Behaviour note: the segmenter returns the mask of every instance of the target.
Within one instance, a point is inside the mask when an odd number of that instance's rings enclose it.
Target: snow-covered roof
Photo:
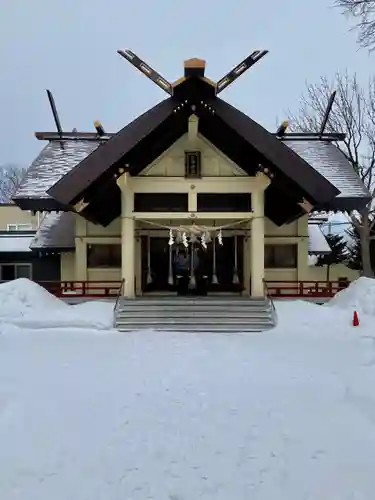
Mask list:
[[[308,223],[308,233],[309,237],[308,246],[308,250],[309,254],[321,255],[331,253],[331,249],[323,233],[318,225],[313,223],[312,224]]]
[[[319,173],[323,176],[341,192],[336,198],[354,198],[368,196],[369,194],[363,183],[353,168],[344,155],[334,144],[325,141],[307,140],[287,140],[284,143],[308,163]]]
[[[53,212],[46,215],[45,216],[31,244],[32,249],[52,248],[61,249],[75,249],[75,223],[74,214],[70,212]]]
[[[101,144],[99,141],[77,140],[64,141],[64,147],[62,147],[59,141],[53,141],[49,142],[30,166],[14,198],[34,198],[38,199],[43,198],[50,198],[47,191]]]
[[[34,234],[14,234],[8,233],[10,234],[0,234],[0,253],[11,252],[31,252],[30,245],[34,237]]]
[[[329,219],[329,215],[325,213],[313,213],[309,215],[308,223],[311,224],[320,224],[328,221]]]

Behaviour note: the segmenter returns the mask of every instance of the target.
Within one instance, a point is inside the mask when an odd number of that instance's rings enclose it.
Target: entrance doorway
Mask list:
[[[219,245],[217,241],[215,242],[216,270],[215,274],[213,242],[209,242],[205,250],[199,243],[190,245],[186,248],[176,245],[172,245],[172,266],[170,266],[170,250],[167,237],[150,237],[142,236],[141,240],[142,262],[142,292],[164,292],[177,293],[177,286],[175,257],[178,250],[183,248],[187,253],[189,268],[189,275],[191,278],[191,253],[194,249],[193,264],[195,258],[194,277],[205,280],[205,292],[210,293],[240,293],[243,289],[243,258],[244,236],[223,237],[223,245]],[[199,287],[191,288],[190,293],[199,294]],[[237,259],[234,257],[237,252]]]

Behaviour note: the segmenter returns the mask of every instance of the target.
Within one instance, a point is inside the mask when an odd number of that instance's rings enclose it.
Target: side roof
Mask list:
[[[30,244],[30,248],[35,250],[52,249],[63,251],[73,250],[75,247],[75,218],[73,213],[69,212],[53,212],[45,215],[35,235]]]
[[[325,141],[300,141],[287,140],[286,145],[311,165],[318,172],[327,179],[339,190],[339,194],[335,197],[333,201],[327,204],[322,204],[319,208],[322,210],[354,210],[360,208],[370,200],[370,194],[360,178],[342,152],[332,143]]]
[[[51,141],[47,144],[28,169],[16,194],[13,198],[17,205],[24,210],[59,210],[64,209],[64,206],[51,197],[47,191],[54,185],[100,145],[100,141],[78,140],[64,141],[63,146],[60,141]]]

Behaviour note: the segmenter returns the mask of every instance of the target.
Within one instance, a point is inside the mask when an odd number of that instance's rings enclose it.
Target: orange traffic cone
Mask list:
[[[359,320],[357,311],[354,311],[353,318],[353,326],[358,326],[359,324]]]

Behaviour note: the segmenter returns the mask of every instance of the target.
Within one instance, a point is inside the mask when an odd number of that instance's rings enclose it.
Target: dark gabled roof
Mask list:
[[[100,142],[80,140],[64,141],[63,148],[60,142],[56,141],[49,142],[30,166],[16,194],[13,199],[20,208],[24,210],[62,210],[66,207],[49,196],[48,190],[73,168],[99,146]]]
[[[125,167],[125,163],[129,163],[129,169],[140,171],[172,145],[187,129],[187,112],[179,113],[179,115],[183,114],[184,120],[174,113],[179,103],[172,98],[168,98],[137,118],[100,146],[73,168],[70,172],[49,188],[48,194],[63,204],[70,204],[100,179],[101,184],[103,179],[113,177],[110,167],[115,166],[126,157],[126,159],[121,166]],[[143,143],[147,138],[147,146],[143,148]]]
[[[221,127],[236,134],[237,138],[237,146],[244,152],[239,164],[242,168],[245,161],[249,162],[256,151],[260,162],[264,165],[271,168],[277,177],[281,175],[283,183],[288,185],[292,183],[303,191],[303,196],[307,197],[313,204],[327,202],[333,199],[339,192],[327,179],[323,177],[307,162],[292,150],[287,147],[277,138],[260,125],[243,113],[220,98],[211,98],[207,103],[213,112],[209,121],[202,123],[203,128],[202,133],[218,148],[218,142],[215,131]],[[216,126],[214,121],[220,119],[221,123]],[[251,149],[254,153],[250,157]]]
[[[172,97],[164,101],[134,121],[94,151],[72,170],[49,189],[48,193],[62,205],[71,205],[83,197],[88,201],[93,194],[95,183],[102,185],[104,178],[112,178],[121,160],[123,167],[127,167],[132,175],[136,175],[170,146],[187,131],[187,117],[194,111],[200,118],[200,132],[231,159],[250,174],[255,174],[260,163],[271,167],[280,178],[280,182],[289,192],[292,185],[300,193],[295,195],[301,200],[305,197],[314,205],[330,202],[339,191],[306,162],[265,129],[245,115],[221,99],[214,97],[199,102],[202,93],[196,97],[194,104],[186,104],[184,100]],[[186,89],[186,93],[191,101],[191,89]]]
[[[66,251],[73,250],[75,247],[75,215],[71,212],[53,212],[45,215],[30,245],[31,249],[36,250],[55,249],[53,250]]]

